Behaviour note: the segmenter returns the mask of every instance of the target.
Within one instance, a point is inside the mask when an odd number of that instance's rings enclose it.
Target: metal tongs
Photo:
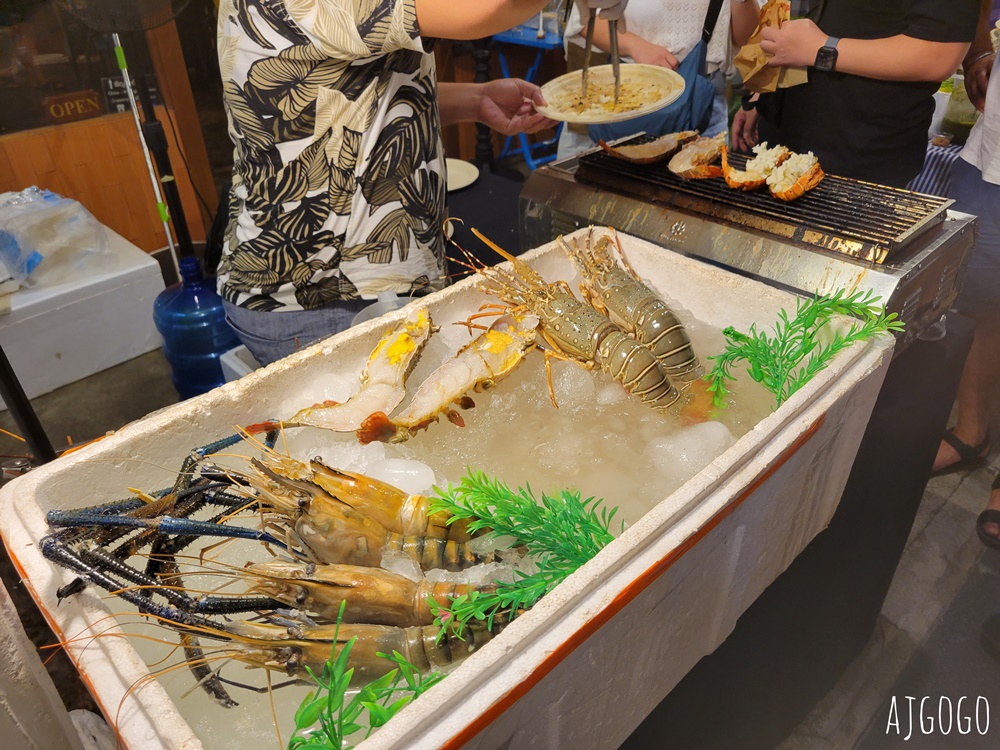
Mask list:
[[[592,51],[595,26],[597,13],[597,9],[591,8],[586,30],[585,50],[582,74],[581,95],[582,100],[586,98],[588,76]],[[620,95],[620,64],[618,46],[617,19],[609,21],[610,55],[614,79],[614,101],[617,105]]]

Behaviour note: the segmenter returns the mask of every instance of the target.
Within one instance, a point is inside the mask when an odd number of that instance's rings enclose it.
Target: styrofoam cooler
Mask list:
[[[110,253],[103,264],[60,283],[20,289],[10,295],[10,313],[0,316],[0,341],[28,398],[34,398],[158,348],[162,343],[153,323],[152,303],[165,287],[160,267],[156,260],[111,230],[106,229]]]
[[[844,350],[805,387],[682,486],[668,495],[614,542],[361,746],[368,750],[436,748],[615,748],[694,664],[724,640],[739,616],[832,518],[891,356],[892,338],[885,336]],[[388,322],[405,316],[405,310],[352,329],[200,397],[159,412],[90,447],[18,479],[0,492],[0,533],[57,633],[82,634],[109,612],[97,596],[79,596],[57,607],[54,590],[72,577],[41,558],[36,545],[45,532],[45,511],[119,497],[126,486],[157,487],[170,482],[166,467],[177,466],[191,447],[228,434],[232,426],[274,417],[287,403],[288,393],[307,392],[332,366],[358,372]],[[101,638],[72,643],[68,649],[107,715],[117,722],[124,744],[134,750],[202,747],[198,734],[207,723],[242,727],[215,741],[210,747],[247,747],[243,732],[266,732],[270,709],[241,693],[241,708],[228,711],[195,694],[179,700],[154,681],[122,698],[149,671],[127,638]],[[790,294],[623,235],[624,248],[635,270],[697,319],[715,327],[771,325],[780,309],[795,310],[795,298]],[[439,326],[464,318],[484,301],[470,279],[423,299]],[[561,251],[551,243],[523,256],[548,278],[569,278],[573,272]],[[462,441],[462,430],[452,429],[414,438]]]

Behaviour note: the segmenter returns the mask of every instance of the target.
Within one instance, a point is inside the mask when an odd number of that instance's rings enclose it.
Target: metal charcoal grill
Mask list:
[[[752,228],[763,229],[773,234],[881,264],[930,228],[942,222],[951,200],[829,175],[815,188],[796,201],[786,202],[775,199],[764,189],[751,192],[733,190],[721,179],[683,180],[669,171],[666,161],[650,165],[638,165],[613,157],[602,150],[582,156],[576,175],[577,179],[639,195]],[[729,160],[736,169],[743,168],[748,157],[734,153]],[[635,143],[652,139],[641,135]]]
[[[975,218],[947,210],[951,200],[829,175],[818,186],[796,201],[782,202],[764,190],[747,192],[730,189],[721,178],[684,181],[669,171],[666,163],[635,165],[598,150],[542,167],[530,176],[521,195],[521,246],[533,246],[590,223],[612,226],[682,253],[806,294],[870,289],[907,323],[897,352],[938,319],[954,299],[975,233]],[[731,155],[732,166],[742,168],[747,157]],[[626,141],[635,144],[649,139],[641,135]]]

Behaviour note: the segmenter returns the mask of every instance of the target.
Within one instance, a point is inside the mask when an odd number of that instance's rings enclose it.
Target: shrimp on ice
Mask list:
[[[291,419],[281,422],[271,421],[249,426],[246,432],[253,434],[283,427],[309,426],[340,432],[351,432],[359,429],[364,419],[374,412],[392,412],[405,397],[405,384],[431,334],[436,330],[426,307],[418,307],[399,323],[384,334],[369,357],[361,377],[361,389],[344,403],[328,401],[300,410]]]
[[[701,377],[703,371],[684,326],[666,303],[639,279],[624,255],[617,233],[613,229],[603,232],[595,238],[593,228],[582,243],[578,239],[570,242],[559,236],[558,242],[582,275],[581,291],[586,301],[624,330],[631,334],[657,357],[669,378],[686,382]]]
[[[372,413],[362,424],[357,436],[363,444],[374,441],[391,442],[402,442],[439,419],[442,414],[459,426],[464,426],[464,421],[459,413],[450,407],[454,404],[465,410],[475,405],[468,392],[490,390],[519,365],[528,351],[535,346],[535,336],[539,319],[532,314],[508,314],[501,316],[485,331],[459,350],[455,357],[447,361],[423,382],[411,401],[403,411],[391,418],[384,412]]]
[[[337,620],[344,602],[343,622],[401,626],[432,625],[436,616],[431,603],[432,599],[446,609],[453,599],[473,591],[491,591],[496,587],[491,584],[481,586],[444,582],[433,582],[424,577],[416,581],[380,568],[332,564],[322,565],[311,563],[274,561],[248,564],[242,572],[251,593],[267,595],[278,601],[333,621]]]

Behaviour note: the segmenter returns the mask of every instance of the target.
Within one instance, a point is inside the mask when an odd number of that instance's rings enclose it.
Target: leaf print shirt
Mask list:
[[[413,0],[222,0],[219,13],[218,48],[230,134],[235,146],[229,223],[219,275],[220,293],[233,304],[264,311],[314,309],[334,301],[373,297],[380,291],[411,293],[443,286],[444,250],[441,228],[444,216],[443,146],[440,133],[434,61],[419,37]]]

